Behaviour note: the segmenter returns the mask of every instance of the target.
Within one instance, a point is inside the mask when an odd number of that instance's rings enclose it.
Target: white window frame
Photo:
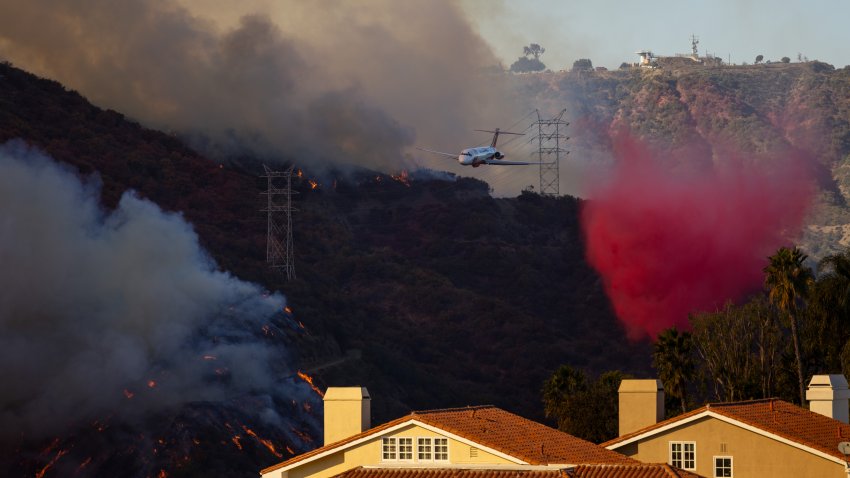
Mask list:
[[[397,461],[402,462],[413,462],[416,456],[415,454],[414,441],[414,437],[397,437],[397,447],[398,457]],[[410,458],[402,458],[402,440],[406,440],[409,441],[409,448]]]
[[[398,442],[396,437],[382,437],[381,444],[381,462],[394,461],[398,461]],[[392,446],[392,453],[390,457],[386,457],[389,453],[386,451],[388,446]]]
[[[449,446],[449,439],[444,437],[434,437],[432,442],[433,444],[433,452],[434,462],[446,463],[450,461]],[[438,459],[437,456],[438,455],[437,448],[437,441],[442,439],[445,443],[445,459]]]
[[[434,452],[433,437],[416,437],[416,462],[425,462],[429,463],[434,461]],[[420,447],[423,446],[420,442],[420,440],[427,441],[428,453],[429,458],[420,458]]]
[[[713,456],[712,465],[712,476],[715,478],[725,478],[717,474],[717,459],[729,459],[729,464],[730,478],[734,477],[734,460],[732,456],[726,455],[721,455],[717,456]]]
[[[675,467],[690,471],[695,471],[697,466],[697,459],[696,442],[692,441],[668,441],[668,464]],[[688,445],[692,445],[693,449],[693,467],[686,467],[686,451],[685,447]],[[673,453],[674,453],[673,449],[674,445],[681,445],[681,461],[680,465],[674,464]]]

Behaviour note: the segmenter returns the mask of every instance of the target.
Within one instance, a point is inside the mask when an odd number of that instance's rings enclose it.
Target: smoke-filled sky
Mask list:
[[[385,0],[316,2],[256,0],[241,2],[174,0],[129,0],[118,2],[103,0],[30,0],[0,3],[0,56],[23,68],[54,79],[79,92],[101,107],[113,108],[152,127],[191,135],[193,143],[203,151],[227,155],[246,147],[297,162],[302,167],[328,161],[372,167],[393,172],[416,165],[461,171],[450,159],[414,152],[414,144],[454,152],[471,145],[489,142],[489,138],[472,130],[504,127],[522,116],[504,85],[483,71],[499,63],[486,42],[477,34],[457,2],[450,0],[404,1]]]
[[[0,221],[0,393],[0,440],[11,437],[39,438],[82,420],[101,420],[111,417],[130,418],[200,400],[226,400],[251,393],[289,396],[299,392],[287,382],[286,347],[281,341],[269,344],[261,330],[282,310],[284,299],[220,271],[201,248],[191,226],[176,214],[164,214],[156,205],[126,192],[115,210],[106,214],[99,206],[99,192],[94,178],[83,183],[71,172],[19,141],[0,146],[0,202],[3,206]]]
[[[522,46],[534,42],[547,48],[541,59],[553,71],[571,67],[575,59],[590,58],[595,66],[616,68],[623,62],[636,62],[635,50],[648,49],[661,56],[691,52],[691,35],[698,36],[700,55],[708,52],[737,64],[752,63],[757,55],[762,54],[766,60],[779,61],[784,55],[795,60],[798,54],[830,63],[839,68],[850,64],[850,30],[846,26],[846,19],[850,17],[850,3],[843,0],[821,0],[810,2],[790,0],[647,0],[636,3],[617,0],[532,0],[522,1],[500,0],[464,0],[463,4],[473,22],[499,58],[508,65],[522,54]]]

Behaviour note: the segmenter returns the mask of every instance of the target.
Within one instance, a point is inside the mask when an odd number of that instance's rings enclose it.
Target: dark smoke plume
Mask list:
[[[414,143],[414,129],[419,140],[434,147],[466,146],[473,128],[491,128],[516,119],[501,88],[481,70],[498,62],[466,21],[460,8],[451,0],[396,1],[392,0],[312,2],[290,1],[205,2],[185,1],[36,0],[0,2],[0,56],[23,68],[57,80],[83,94],[99,106],[113,108],[152,127],[181,133],[203,152],[222,158],[245,152],[312,163],[328,161],[397,170],[405,165],[405,150]]]
[[[286,369],[284,343],[258,340],[270,317],[283,309],[284,298],[220,271],[199,245],[197,236],[180,215],[163,213],[156,205],[126,192],[115,210],[106,214],[100,207],[97,181],[80,182],[72,173],[17,141],[0,147],[0,288],[0,438],[37,438],[64,430],[80,421],[109,417],[132,420],[134,416],[175,408],[187,402],[227,400],[247,393],[291,396],[299,392],[290,384],[284,390],[283,379],[294,372]],[[258,414],[273,418],[274,409]]]
[[[658,156],[636,140],[624,136],[613,145],[616,161],[611,176],[590,185],[582,213],[582,225],[586,239],[588,260],[602,275],[609,298],[632,338],[653,337],[669,326],[688,327],[688,314],[700,310],[712,310],[761,287],[767,257],[800,233],[804,217],[813,197],[814,185],[804,168],[805,161],[794,156],[765,158],[753,162],[727,157],[714,171],[671,172],[669,166],[657,160]]]

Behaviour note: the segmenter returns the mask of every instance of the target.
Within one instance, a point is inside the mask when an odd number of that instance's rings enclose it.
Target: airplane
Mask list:
[[[496,148],[497,141],[500,134],[525,135],[522,133],[514,133],[501,130],[497,128],[494,130],[474,130],[494,134],[492,141],[489,147],[476,147],[463,149],[459,155],[417,147],[416,149],[449,157],[456,158],[459,163],[464,166],[471,166],[477,168],[483,164],[494,165],[523,165],[542,164],[537,162],[503,161],[505,155]]]

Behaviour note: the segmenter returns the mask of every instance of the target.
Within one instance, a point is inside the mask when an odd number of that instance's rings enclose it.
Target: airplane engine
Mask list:
[[[506,156],[500,153],[501,152],[496,152],[494,156],[495,159],[502,159]]]

